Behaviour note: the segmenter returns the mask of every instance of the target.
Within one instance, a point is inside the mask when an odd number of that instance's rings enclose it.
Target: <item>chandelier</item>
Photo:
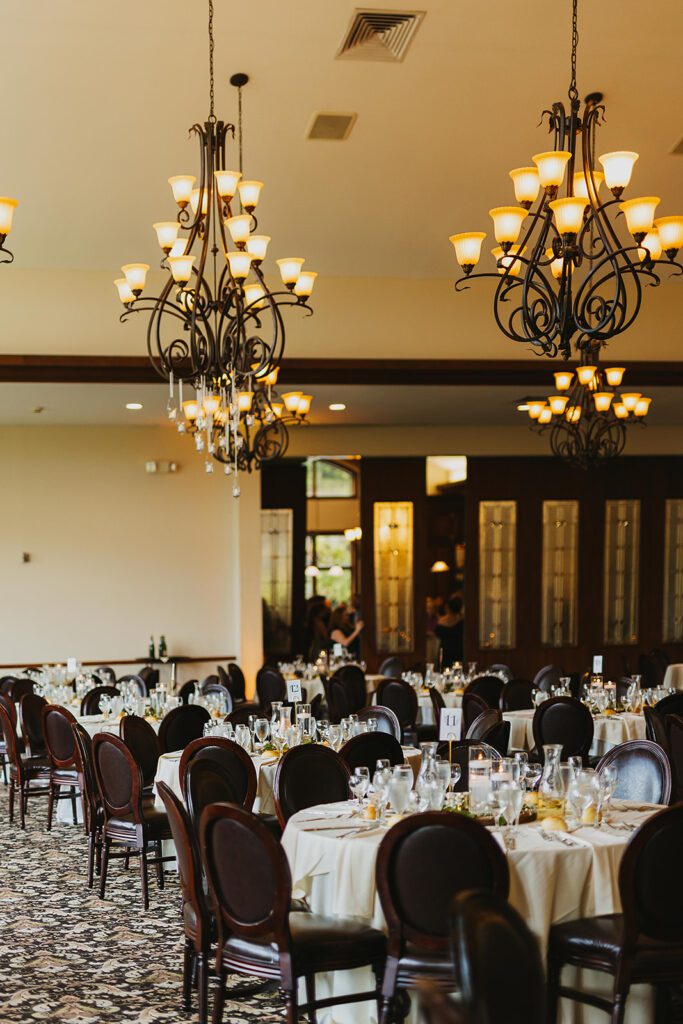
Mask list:
[[[675,261],[683,240],[683,216],[654,217],[661,198],[645,195],[621,201],[639,155],[634,152],[608,152],[596,158],[596,129],[605,120],[601,93],[588,95],[582,113],[576,83],[577,25],[577,0],[573,0],[569,112],[560,101],[545,111],[553,138],[553,150],[533,155],[534,166],[515,168],[509,172],[518,206],[500,206],[490,210],[496,244],[492,251],[497,271],[472,273],[479,263],[485,232],[464,232],[449,237],[464,275],[454,285],[460,292],[474,276],[497,278],[493,306],[498,328],[513,341],[531,344],[538,354],[571,356],[573,344],[578,351],[590,350],[628,329],[639,315],[644,285],[658,286],[660,267],[673,266],[675,274],[683,274],[683,265]],[[621,212],[630,238],[622,242],[615,221]]]
[[[279,398],[274,388],[285,345],[284,307],[297,306],[312,315],[308,302],[317,274],[303,269],[303,257],[277,259],[282,285],[271,290],[262,271],[271,237],[258,233],[256,210],[264,183],[244,179],[242,171],[242,89],[249,79],[246,74],[234,74],[229,82],[238,89],[238,120],[239,170],[230,170],[226,155],[226,141],[235,135],[234,125],[217,120],[214,110],[214,0],[208,2],[210,112],[207,121],[189,129],[198,138],[200,154],[199,178],[185,173],[168,178],[178,210],[177,219],[153,224],[162,253],[161,267],[167,275],[158,297],[143,296],[149,264],[133,263],[121,267],[124,276],[114,281],[123,307],[122,322],[135,313],[147,314],[147,351],[153,367],[169,385],[167,412],[179,431],[194,436],[196,449],[204,454],[206,472],[213,472],[214,460],[224,464],[226,474],[236,473],[232,494],[239,496],[238,472],[258,469],[262,462],[281,456],[288,446],[288,427],[305,422],[312,398],[295,391]],[[194,387],[194,396],[183,401],[183,385]]]
[[[14,260],[14,255],[10,250],[5,247],[5,242],[12,229],[13,218],[14,212],[18,204],[18,200],[7,197],[0,197],[0,263],[12,263]]]
[[[581,364],[576,371],[560,371],[554,374],[556,393],[545,399],[530,399],[518,408],[527,412],[532,422],[532,429],[541,434],[549,431],[552,454],[580,468],[590,468],[608,459],[619,456],[624,449],[629,425],[637,424],[643,426],[652,400],[638,392],[616,391],[621,387],[625,371],[624,367],[601,368],[597,363],[589,364],[590,354],[584,350]]]

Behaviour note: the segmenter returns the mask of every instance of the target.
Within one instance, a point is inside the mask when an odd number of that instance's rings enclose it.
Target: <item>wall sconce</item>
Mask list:
[[[436,560],[431,567],[430,571],[433,573],[441,573],[449,571],[450,567],[445,561],[441,560]]]

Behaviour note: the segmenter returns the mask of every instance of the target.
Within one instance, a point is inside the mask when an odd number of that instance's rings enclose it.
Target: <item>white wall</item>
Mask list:
[[[238,561],[240,520],[251,517],[258,523],[259,489],[255,481],[243,481],[240,503],[233,498],[231,483],[220,471],[207,475],[189,440],[166,428],[0,428],[0,663],[40,663],[75,656],[85,660],[127,659],[146,655],[150,635],[166,634],[170,654],[240,656],[243,643],[239,618],[255,623],[249,656],[249,676],[260,659],[260,605],[254,589],[242,596]],[[181,469],[174,475],[150,475],[145,472],[146,459],[176,459]],[[249,547],[257,559],[252,574],[258,579],[260,545]],[[29,552],[30,563],[22,564],[22,552]]]

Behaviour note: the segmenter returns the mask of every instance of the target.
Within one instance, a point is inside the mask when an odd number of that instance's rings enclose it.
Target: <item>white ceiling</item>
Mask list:
[[[310,419],[313,426],[464,426],[485,427],[529,425],[526,416],[516,410],[516,402],[525,394],[524,389],[505,387],[426,387],[392,386],[377,387],[324,385],[310,387],[314,400]],[[80,425],[113,426],[148,426],[166,424],[172,429],[165,416],[166,388],[158,385],[96,385],[1,383],[0,388],[0,426],[57,426]],[[683,425],[683,404],[680,400],[680,388],[646,388],[653,401],[648,421],[659,427]],[[348,406],[344,412],[331,412],[328,407],[332,402],[343,402]],[[143,410],[130,411],[125,408],[127,402],[142,402]],[[39,415],[32,411],[39,405],[45,408]],[[301,440],[305,442],[305,432],[301,431]]]
[[[266,181],[260,227],[273,236],[273,256],[300,252],[322,275],[447,277],[455,271],[448,236],[454,230],[488,227],[488,208],[513,200],[507,172],[549,144],[545,128],[538,126],[541,110],[567,94],[570,0],[490,0],[476,5],[459,0],[425,0],[426,16],[403,64],[333,60],[355,5],[341,0],[267,0],[241,4],[216,0],[217,111],[227,120],[236,116],[235,94],[226,82],[232,72],[245,70],[253,78],[245,93],[245,173]],[[166,177],[197,168],[196,143],[188,141],[187,128],[207,115],[205,0],[119,0],[115,3],[69,0],[35,5],[22,0],[4,0],[2,18],[4,103],[0,191],[20,198],[13,238],[18,264],[25,268],[75,268],[117,271],[122,261],[159,259],[151,223],[175,215]],[[683,209],[683,158],[667,155],[683,135],[683,78],[679,73],[683,4],[678,0],[583,0],[580,11],[579,87],[582,94],[598,88],[606,94],[608,122],[601,132],[601,149],[635,149],[642,154],[633,181],[637,193],[662,195],[662,214]],[[314,111],[356,111],[359,117],[348,142],[307,142],[305,132]],[[385,7],[411,9],[413,1],[394,0]]]

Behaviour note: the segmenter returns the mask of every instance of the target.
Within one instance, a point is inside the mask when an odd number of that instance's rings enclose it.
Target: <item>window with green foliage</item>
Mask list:
[[[309,459],[306,464],[307,472],[307,498],[352,498],[356,496],[356,485],[357,475],[355,471],[342,463],[320,459]]]
[[[323,595],[335,605],[343,602],[348,603],[351,597],[353,584],[352,560],[352,545],[343,534],[319,534],[307,534],[306,543],[306,558],[307,566],[318,570],[317,574],[312,574],[308,570],[306,577],[306,598],[317,594]]]

